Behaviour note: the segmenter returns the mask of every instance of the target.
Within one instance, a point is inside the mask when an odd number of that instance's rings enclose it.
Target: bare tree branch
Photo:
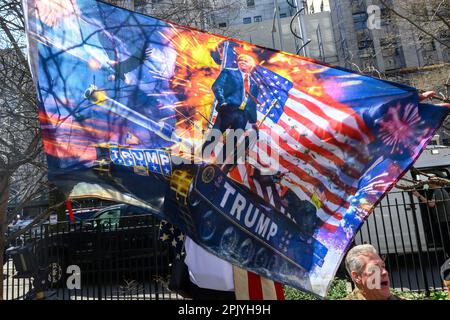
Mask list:
[[[415,22],[409,18],[403,15],[396,10],[390,6],[383,0],[379,0],[381,4],[383,4],[386,8],[399,17],[407,21],[414,26],[419,30],[427,35],[442,45],[450,49],[450,45],[444,42],[440,39],[438,38],[434,35],[423,28]]]
[[[446,20],[443,16],[437,13],[436,12],[436,16],[450,29],[450,22]]]

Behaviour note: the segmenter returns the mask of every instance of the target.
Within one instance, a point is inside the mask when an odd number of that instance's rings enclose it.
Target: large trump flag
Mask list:
[[[26,13],[30,63],[40,102],[39,115],[49,171],[49,179],[70,196],[93,196],[135,204],[170,222],[209,252],[239,267],[275,281],[323,296],[355,234],[383,196],[411,166],[447,115],[446,108],[420,104],[417,91],[413,88],[369,77],[309,59],[197,30],[122,9],[95,0],[23,0]],[[245,137],[234,137],[244,148],[244,157],[236,158],[238,148],[231,149],[230,163],[221,163],[226,138],[233,134],[231,130],[240,131]]]

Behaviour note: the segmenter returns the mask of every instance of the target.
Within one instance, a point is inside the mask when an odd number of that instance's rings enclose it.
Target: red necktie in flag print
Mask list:
[[[247,73],[245,73],[244,78],[244,82],[245,96],[247,97],[249,95],[250,91],[249,78],[249,74]]]

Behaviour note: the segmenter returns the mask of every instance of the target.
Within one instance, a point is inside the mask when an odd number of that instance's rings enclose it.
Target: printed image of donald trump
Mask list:
[[[252,57],[246,54],[240,54],[237,58],[237,68],[224,68],[220,73],[218,77],[213,84],[212,88],[216,101],[216,107],[217,115],[212,130],[218,130],[223,135],[227,129],[238,130],[245,130],[249,123],[252,128],[256,128],[257,114],[257,99],[259,92],[258,85],[252,77],[252,71],[254,70],[256,63]],[[202,149],[211,143],[211,134],[206,139]],[[234,158],[236,161],[236,154]]]
[[[220,130],[222,133],[227,129],[245,129],[247,123],[255,124],[257,119],[257,99],[259,91],[256,83],[252,78],[251,74],[255,66],[255,61],[251,56],[244,54],[240,54],[237,59],[238,68],[226,68],[222,70],[212,87],[217,102],[216,109],[218,114],[215,122],[213,128]]]

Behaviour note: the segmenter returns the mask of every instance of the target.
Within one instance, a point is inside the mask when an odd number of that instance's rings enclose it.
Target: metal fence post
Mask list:
[[[95,278],[95,282],[97,282],[97,298],[98,300],[102,300],[101,290],[100,273],[101,275],[100,258],[99,260],[101,247],[100,245],[101,237],[101,233],[103,226],[100,222],[101,221],[97,221],[96,240],[96,247],[95,245],[96,250],[95,261],[96,261],[95,265],[96,265],[97,272],[93,272],[93,274]]]
[[[411,192],[407,192],[410,199],[410,203],[413,215],[414,231],[416,234],[416,240],[418,249],[419,257],[419,264],[424,283],[426,296],[430,296],[430,293],[428,281],[426,273],[423,267],[422,257],[423,253],[422,251],[422,247],[419,230],[418,225],[416,209],[414,204],[414,200]]]

